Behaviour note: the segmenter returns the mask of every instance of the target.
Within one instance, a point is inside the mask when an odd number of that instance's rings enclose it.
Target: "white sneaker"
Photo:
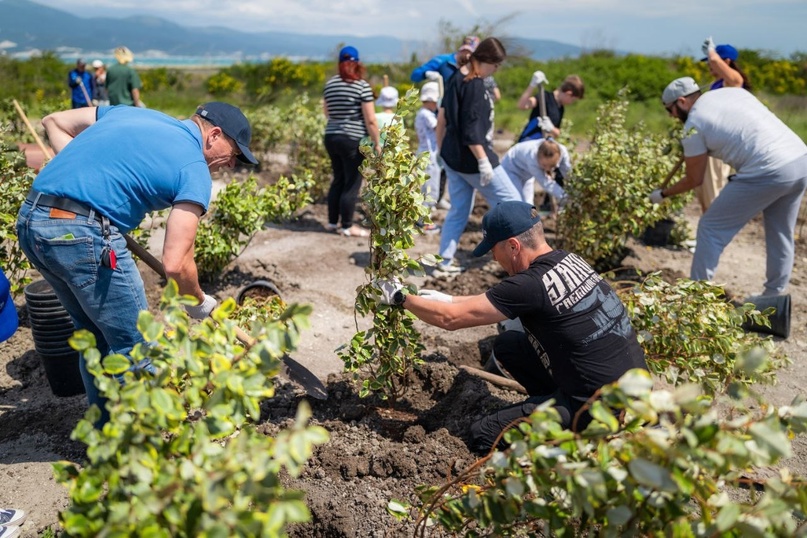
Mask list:
[[[0,509],[0,526],[17,526],[22,524],[26,518],[26,514],[23,510],[13,509]],[[0,535],[4,538],[7,538],[3,535]]]
[[[0,538],[18,538],[21,532],[19,526],[0,526]]]
[[[448,264],[438,264],[433,271],[432,275],[438,277],[445,277],[450,278],[459,275],[463,270],[460,266],[454,265],[450,263]]]
[[[437,202],[436,207],[439,209],[447,210],[451,208],[451,203],[444,199],[441,199],[441,200]]]

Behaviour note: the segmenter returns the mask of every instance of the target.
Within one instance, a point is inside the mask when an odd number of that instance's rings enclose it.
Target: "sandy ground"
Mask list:
[[[382,509],[387,500],[420,483],[437,481],[446,474],[446,461],[469,464],[474,458],[463,445],[462,423],[435,422],[449,397],[463,404],[450,408],[453,412],[475,403],[519,398],[476,381],[459,379],[452,364],[475,364],[484,359],[483,342],[495,333],[495,327],[447,332],[421,324],[428,355],[440,358],[426,373],[433,399],[412,400],[410,413],[419,419],[405,423],[402,432],[392,432],[369,418],[375,406],[359,402],[340,375],[342,364],[333,350],[350,340],[357,328],[352,311],[355,288],[364,282],[369,249],[365,239],[343,237],[324,232],[325,206],[314,205],[289,225],[267,228],[256,235],[245,252],[231,265],[222,281],[207,290],[221,298],[234,295],[241,286],[256,279],[272,279],[286,301],[313,304],[312,327],[293,356],[329,385],[329,401],[315,405],[315,418],[333,432],[333,446],[321,448],[307,473],[293,485],[307,491],[315,522],[292,533],[296,536],[397,536],[411,531],[394,525]],[[0,507],[22,508],[29,513],[23,536],[32,536],[57,523],[58,511],[67,505],[66,491],[52,478],[51,463],[63,459],[81,461],[83,446],[70,440],[68,435],[85,408],[84,396],[58,398],[52,395],[34,347],[22,296],[17,301],[23,322],[19,331],[0,348]],[[780,405],[805,392],[807,372],[803,366],[807,337],[805,330],[807,315],[807,248],[800,240],[790,293],[793,299],[791,338],[781,343],[795,363],[780,374],[778,387],[762,389],[771,401]],[[715,279],[740,295],[750,295],[762,289],[765,251],[761,223],[758,219],[747,226],[724,253]],[[632,254],[623,263],[647,272],[664,269],[687,276],[691,259],[690,251],[651,248],[631,240]],[[498,278],[493,262],[483,259],[453,282],[414,279],[416,283],[478,294]],[[284,410],[303,396],[300,389],[288,384],[281,387],[277,403],[266,407],[266,431],[270,435],[287,416]],[[470,249],[480,238],[478,219],[484,207],[478,209],[461,245],[460,261],[469,261]],[[807,477],[807,448],[802,437],[795,440],[797,456],[787,463],[796,473]],[[160,281],[141,263],[151,305],[155,305],[160,293]],[[414,253],[436,252],[440,236],[421,236]],[[699,211],[691,204],[685,213],[694,231]],[[159,236],[149,245],[152,252],[159,255]],[[411,456],[411,469],[401,466]],[[484,397],[473,391],[484,390]]]

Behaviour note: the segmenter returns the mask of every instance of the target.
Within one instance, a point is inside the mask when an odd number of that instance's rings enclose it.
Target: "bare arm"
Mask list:
[[[708,58],[708,62],[720,79],[723,79],[723,87],[742,87],[743,83],[742,75],[734,69],[716,53],[717,52],[713,50],[709,52]]]
[[[96,107],[85,107],[76,109],[53,113],[43,118],[42,123],[48,138],[49,142],[55,153],[59,153],[64,147],[84,130],[96,122]]]
[[[380,134],[375,111],[375,104],[371,101],[366,102],[362,102],[362,113],[364,118],[364,122],[369,135],[373,142],[376,152],[380,153],[381,149],[380,140]]]
[[[481,144],[473,144],[468,146],[469,149],[474,156],[478,160],[484,158],[488,158],[484,148]]]
[[[177,281],[180,293],[196,297],[200,302],[204,300],[204,293],[199,285],[197,269],[194,259],[194,243],[199,221],[203,211],[201,207],[192,203],[179,203],[172,207],[167,220],[162,259],[167,277]]]
[[[324,99],[322,102],[323,106],[323,110],[325,118],[328,119],[329,117],[329,112],[327,103]]]
[[[131,90],[131,94],[134,104],[134,106],[138,107],[141,105],[140,98],[140,90],[138,89],[133,89]]]
[[[676,183],[662,191],[663,196],[667,197],[679,194],[684,193],[699,186],[703,183],[708,158],[708,154],[703,154],[685,158],[685,177],[680,180]]]
[[[451,330],[493,324],[508,318],[494,307],[485,294],[463,297],[455,297],[453,303],[448,303],[426,299],[415,295],[408,295],[403,306],[424,322],[444,329]]]
[[[517,105],[519,109],[525,110],[529,110],[534,109],[537,105],[537,101],[533,94],[535,93],[535,87],[529,84],[527,87],[519,98]]]

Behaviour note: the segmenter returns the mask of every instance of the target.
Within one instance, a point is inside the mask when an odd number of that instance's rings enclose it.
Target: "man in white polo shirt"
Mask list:
[[[741,88],[724,88],[719,91],[702,94],[692,77],[682,77],[671,82],[662,93],[662,101],[669,114],[679,119],[684,125],[685,136],[682,142],[685,159],[686,176],[668,188],[654,190],[649,196],[652,202],[661,203],[664,198],[686,192],[700,185],[703,181],[708,156],[714,156],[729,164],[736,172],[698,223],[697,242],[690,275],[693,280],[712,280],[722,251],[745,224],[761,211],[764,218],[767,258],[766,279],[762,295],[779,295],[784,293],[790,279],[794,260],[794,231],[802,197],[807,185],[807,144],[749,92]]]

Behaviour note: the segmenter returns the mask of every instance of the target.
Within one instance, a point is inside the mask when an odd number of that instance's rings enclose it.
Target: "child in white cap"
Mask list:
[[[379,131],[391,123],[395,113],[399,97],[399,91],[394,87],[390,86],[386,86],[381,89],[378,99],[376,101],[376,106],[382,108],[382,112],[376,113]]]
[[[439,98],[439,88],[437,82],[428,82],[420,89],[420,97],[422,105],[415,117],[415,128],[418,139],[418,156],[428,151],[430,155],[429,164],[426,169],[427,179],[423,186],[423,193],[426,199],[425,204],[430,208],[434,207],[439,197],[440,186],[441,168],[437,161],[437,144],[436,137],[437,115],[437,105]],[[423,226],[423,230],[429,233],[435,233],[439,231],[439,226],[432,224]]]

